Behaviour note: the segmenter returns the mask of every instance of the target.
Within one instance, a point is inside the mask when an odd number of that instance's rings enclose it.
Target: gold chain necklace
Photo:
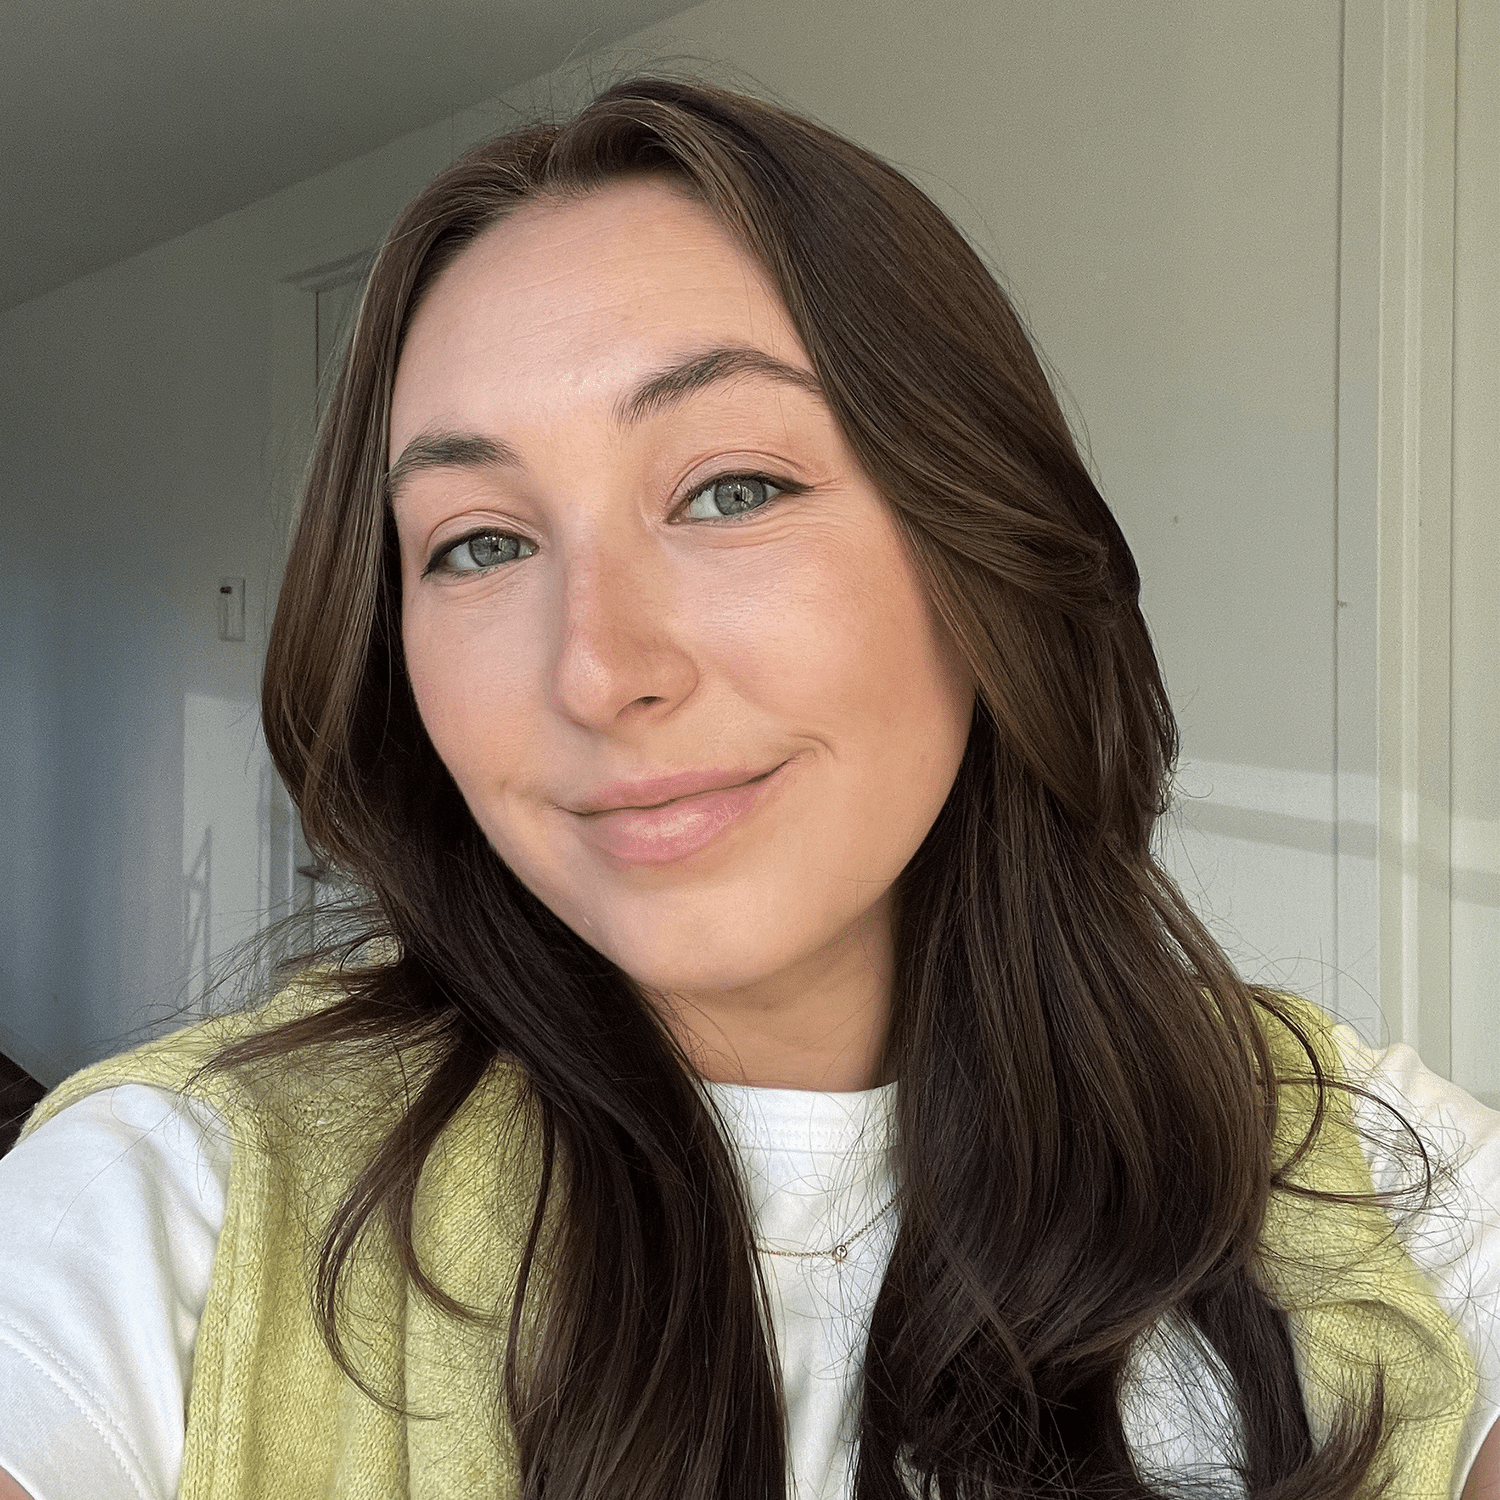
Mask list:
[[[872,1227],[897,1201],[899,1192],[874,1216],[864,1225],[831,1250],[789,1252],[771,1249],[762,1245],[756,1245],[763,1253],[788,1258],[809,1258],[826,1256],[831,1258],[836,1262],[843,1262],[847,1257],[849,1246]]]

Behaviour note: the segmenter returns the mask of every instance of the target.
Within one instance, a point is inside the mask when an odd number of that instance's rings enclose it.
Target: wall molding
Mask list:
[[[1452,843],[1451,737],[1455,139],[1457,119],[1458,0],[1346,0],[1340,204],[1338,595],[1338,823],[1350,833],[1373,815],[1377,833],[1374,862],[1339,843],[1340,963],[1357,965],[1378,996],[1390,1039],[1411,1043],[1434,1070],[1451,1073]]]

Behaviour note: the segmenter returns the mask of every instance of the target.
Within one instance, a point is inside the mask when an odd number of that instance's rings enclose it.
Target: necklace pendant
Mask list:
[[[833,1249],[830,1253],[832,1258],[835,1262],[842,1262],[847,1258],[848,1250],[847,1244],[840,1244]]]

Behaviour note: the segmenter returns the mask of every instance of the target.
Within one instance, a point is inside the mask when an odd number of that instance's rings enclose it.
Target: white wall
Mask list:
[[[1500,4],[1466,5],[1461,14],[1457,105],[1455,237],[1453,502],[1451,548],[1452,915],[1453,949],[1452,971],[1454,1076],[1494,1107],[1500,1107]]]
[[[184,973],[184,803],[203,796],[183,727],[211,705],[253,702],[310,366],[306,297],[286,279],[368,247],[426,178],[471,140],[505,127],[531,103],[564,105],[635,66],[702,61],[712,76],[755,83],[892,158],[953,214],[1008,282],[1085,427],[1099,478],[1142,564],[1146,605],[1184,729],[1188,802],[1166,837],[1171,861],[1252,976],[1294,983],[1378,1035],[1377,1006],[1355,985],[1324,987],[1337,944],[1334,839],[1341,21],[1339,6],[1158,0],[937,0],[711,0],[601,55],[0,316],[0,520],[4,527],[0,792],[0,1046],[49,1083],[175,1002]],[[249,579],[246,640],[216,640],[213,589],[221,573]]]
[[[0,830],[0,1047],[46,1083],[119,1046],[142,1024],[167,1021],[188,995],[189,870],[204,830],[193,821],[208,804],[234,822],[260,773],[242,709],[255,706],[266,625],[274,602],[282,522],[298,459],[274,429],[276,332],[286,276],[338,254],[346,240],[369,241],[456,146],[446,124],[0,315]],[[214,854],[217,947],[241,924],[259,852],[220,840]],[[247,579],[245,640],[218,640],[215,591],[221,574]]]

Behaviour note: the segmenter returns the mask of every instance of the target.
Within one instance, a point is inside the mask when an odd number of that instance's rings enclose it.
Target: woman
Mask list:
[[[1126,544],[1081,462],[1033,351],[1001,291],[938,208],[877,158],[801,118],[726,91],[646,79],[611,88],[566,126],[532,128],[476,148],[421,193],[382,247],[313,464],[269,649],[262,704],[268,741],[313,845],[374,896],[364,936],[266,1004],[87,1069],[44,1100],[0,1176],[12,1228],[0,1322],[12,1416],[0,1461],[39,1500],[67,1496],[815,1496],[1248,1494],[1280,1497],[1477,1494],[1500,1369],[1485,1345],[1496,1297],[1439,1303],[1439,1252],[1393,1237],[1402,1140],[1379,1132],[1383,1098],[1431,1132],[1456,1118],[1467,1153],[1450,1180],[1474,1236],[1457,1270],[1479,1286],[1500,1241],[1491,1227],[1500,1119],[1422,1069],[1407,1048],[1374,1057],[1305,1002],[1247,989],[1149,853],[1177,744]]]

